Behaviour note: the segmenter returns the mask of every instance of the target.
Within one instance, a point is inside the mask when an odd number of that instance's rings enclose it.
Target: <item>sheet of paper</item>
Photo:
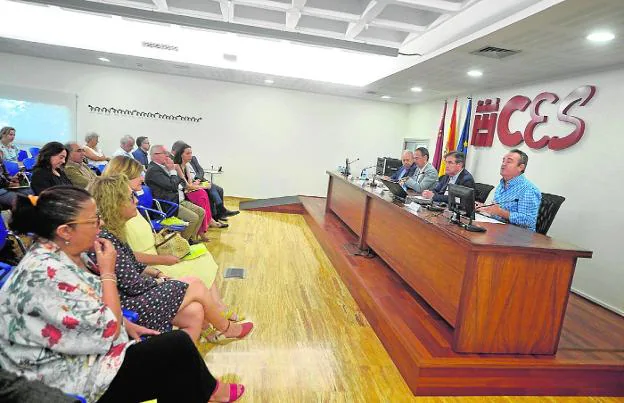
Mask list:
[[[410,212],[415,214],[418,213],[418,212],[421,207],[419,204],[413,202],[405,205]]]
[[[414,198],[412,199],[418,200],[424,202],[429,202],[432,200],[424,197],[420,195],[415,195],[410,197]]]
[[[477,213],[476,212],[474,221],[472,222],[484,222],[489,223],[504,224],[504,222],[499,221],[493,218]]]

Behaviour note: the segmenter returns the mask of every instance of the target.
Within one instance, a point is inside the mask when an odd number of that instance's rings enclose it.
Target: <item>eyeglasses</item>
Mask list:
[[[66,225],[79,224],[94,224],[94,223],[99,227],[101,223],[101,215],[98,211],[98,213],[96,213],[96,217],[94,218],[82,220],[76,220],[67,222]]]
[[[138,203],[138,199],[134,193],[131,193],[130,198],[129,196],[129,201],[133,204],[134,204]]]

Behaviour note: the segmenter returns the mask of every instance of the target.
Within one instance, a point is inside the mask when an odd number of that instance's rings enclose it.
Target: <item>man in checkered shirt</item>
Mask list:
[[[494,204],[486,207],[481,207],[477,206],[479,212],[485,212],[494,217],[531,230],[535,231],[538,212],[541,201],[541,193],[539,189],[525,177],[524,173],[528,162],[528,155],[522,151],[517,149],[513,149],[503,157],[500,173],[502,177],[495,191],[494,198]]]

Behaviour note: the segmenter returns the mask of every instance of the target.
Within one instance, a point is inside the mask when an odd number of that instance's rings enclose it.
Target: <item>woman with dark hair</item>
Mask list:
[[[237,400],[245,390],[241,384],[220,385],[207,369],[204,361],[186,332],[176,331],[160,335],[155,331],[131,323],[122,318],[115,268],[117,255],[113,246],[108,240],[98,238],[100,219],[95,202],[86,190],[60,185],[43,191],[40,196],[18,196],[10,225],[18,233],[35,233],[37,240],[14,270],[0,292],[0,367],[30,380],[37,379],[66,393],[82,395],[90,402],[138,402],[153,399],[163,402],[224,402]],[[84,253],[95,249],[98,265],[89,260]],[[137,343],[142,335],[153,335],[148,340]]]
[[[63,144],[59,142],[49,142],[41,148],[35,165],[32,172],[31,186],[35,194],[39,194],[44,190],[51,187],[61,185],[72,185],[71,181],[65,174],[62,168],[66,160],[67,152]]]
[[[194,204],[203,208],[205,211],[204,221],[200,227],[199,232],[205,232],[208,227],[223,228],[228,227],[228,224],[222,223],[213,219],[210,206],[210,200],[207,192],[210,189],[209,184],[207,188],[201,185],[200,181],[195,179],[195,172],[190,162],[193,156],[191,146],[187,144],[181,144],[175,151],[173,160],[175,164],[175,168],[179,177],[185,182],[185,188],[184,190],[186,198]]]

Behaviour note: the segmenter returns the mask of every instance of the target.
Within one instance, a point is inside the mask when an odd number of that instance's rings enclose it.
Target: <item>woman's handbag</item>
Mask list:
[[[190,251],[190,246],[187,240],[182,237],[179,232],[170,232],[166,229],[164,229],[154,234],[156,251],[160,255],[172,255],[181,258],[187,255]]]

